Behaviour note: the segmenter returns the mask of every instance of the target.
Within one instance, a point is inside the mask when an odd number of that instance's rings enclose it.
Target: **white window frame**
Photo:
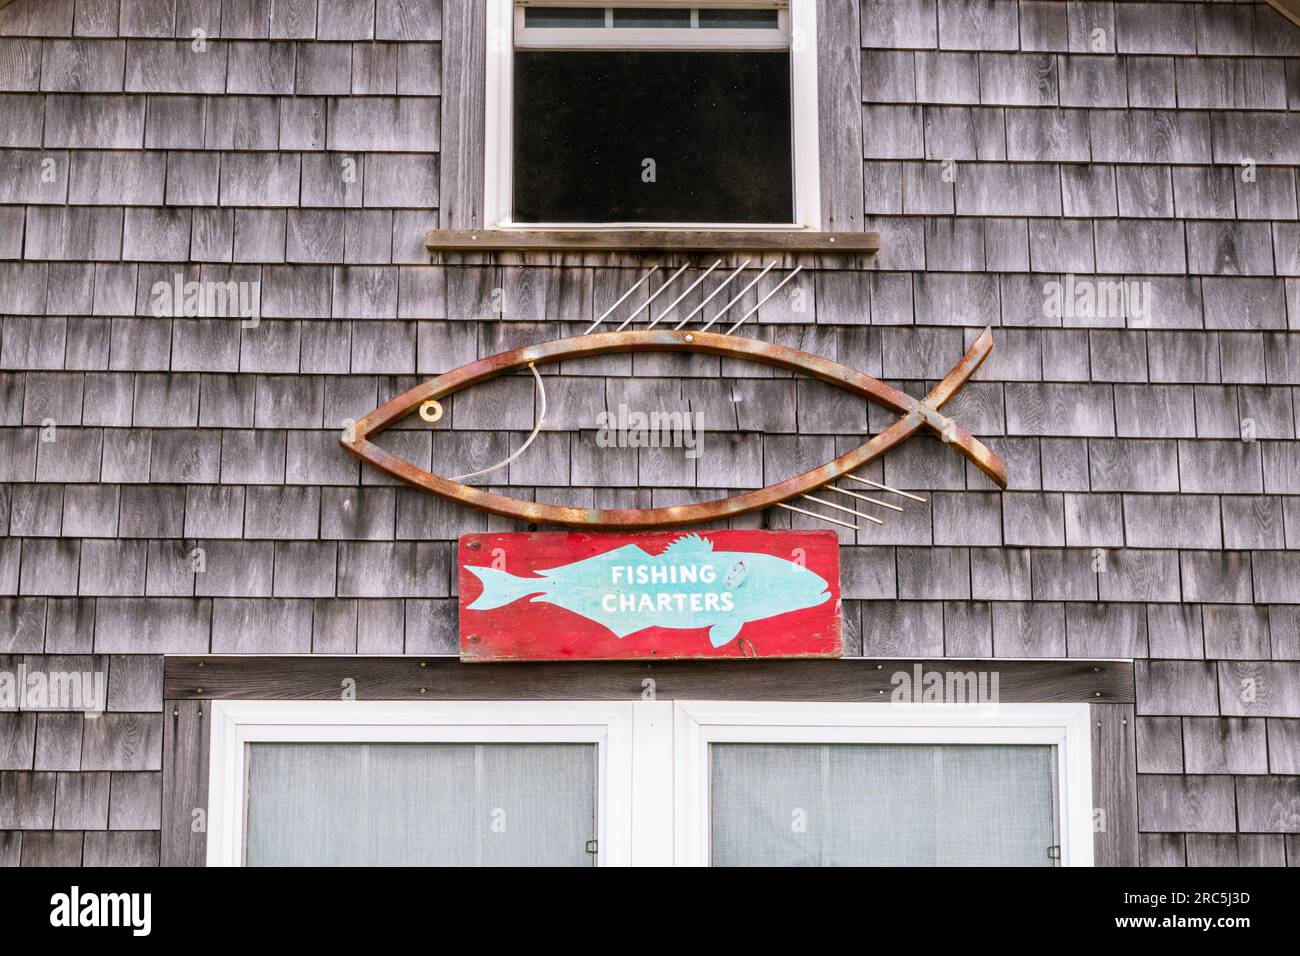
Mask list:
[[[590,4],[573,3],[568,0],[517,0],[513,15],[514,49],[600,50],[609,48],[612,35],[608,31],[617,29],[617,49],[664,50],[696,49],[701,50],[755,50],[784,51],[791,47],[790,13],[787,0],[744,0],[723,4],[706,0],[660,0],[656,2],[637,2],[633,0],[597,0]],[[563,6],[589,6],[603,9],[610,15],[615,7],[654,8],[685,7],[692,10],[703,7],[775,8],[778,13],[778,28],[677,28],[667,27],[643,28],[615,27],[611,16],[607,17],[605,29],[589,27],[574,28],[540,27],[527,28],[525,24],[525,7]]]
[[[715,742],[784,743],[1026,744],[1056,746],[1056,800],[1063,866],[1093,866],[1091,732],[1088,704],[1002,704],[991,710],[936,704],[903,706],[875,703],[664,701],[415,701],[411,702],[279,701],[215,701],[211,711],[207,856],[209,866],[237,866],[243,863],[246,802],[247,744],[259,742],[412,742],[535,743],[584,742],[597,744],[597,864],[604,866],[707,866],[710,861],[709,746]]]
[[[775,743],[920,744],[1032,744],[1056,746],[1056,803],[1059,822],[1062,866],[1093,866],[1090,707],[1086,704],[1002,704],[991,710],[942,704],[903,706],[875,703],[681,702],[675,712],[675,863],[680,866],[707,866],[710,862],[709,746],[716,742]]]
[[[749,0],[745,2],[694,0],[603,0],[595,3],[582,0],[529,0],[534,5],[589,6],[676,6],[699,7],[788,5],[788,13],[782,22],[788,26],[791,67],[791,98],[794,222],[764,223],[681,223],[677,222],[557,223],[516,223],[513,218],[513,55],[515,48],[516,0],[486,0],[486,69],[484,159],[484,225],[488,228],[527,230],[550,229],[657,229],[820,230],[821,220],[816,0]],[[729,48],[770,48],[770,34],[785,31],[749,30],[723,30],[623,29],[618,34],[649,49]],[[566,48],[605,49],[593,35],[606,31],[555,29],[556,42],[569,42]]]
[[[247,744],[261,742],[591,743],[597,745],[596,813],[599,866],[628,865],[631,849],[631,808],[626,799],[631,790],[632,704],[625,702],[498,702],[466,701],[392,702],[362,701],[218,701],[212,703],[209,784],[207,860],[209,866],[243,865],[246,804]]]

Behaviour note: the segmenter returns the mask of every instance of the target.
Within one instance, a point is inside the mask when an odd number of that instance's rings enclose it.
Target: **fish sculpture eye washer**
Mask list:
[[[787,504],[824,488],[850,498],[855,494],[831,484],[841,477],[911,498],[915,497],[851,474],[924,429],[938,436],[1004,489],[1007,484],[1005,464],[989,449],[941,411],[992,350],[991,330],[985,329],[958,363],[921,401],[873,377],[820,356],[735,335],[675,329],[646,329],[582,335],[512,350],[469,363],[412,388],[364,416],[340,440],[342,447],[371,465],[415,487],[483,511],[528,522],[586,529],[626,530],[672,528],[729,518],[776,506],[855,529],[856,525]],[[456,392],[514,370],[530,368],[541,390],[536,364],[624,352],[691,352],[752,360],[811,376],[886,407],[901,416],[897,421],[850,452],[802,474],[765,487],[723,499],[685,505],[638,509],[589,509],[520,500],[461,483],[512,462],[535,437],[545,413],[544,405],[528,440],[502,463],[456,478],[444,478],[409,463],[373,443],[371,438],[411,413]],[[812,501],[874,521],[880,520],[818,497]]]

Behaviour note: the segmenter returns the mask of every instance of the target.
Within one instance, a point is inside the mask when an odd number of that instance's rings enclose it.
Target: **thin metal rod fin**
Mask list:
[[[845,474],[844,477],[862,484],[907,498],[924,504],[927,500],[923,497],[882,484],[868,479],[864,479],[851,474]]]
[[[752,315],[756,313],[783,287],[802,271],[804,267],[800,265],[789,273],[775,286],[753,307],[728,329],[726,334],[732,334]]]
[[[884,525],[883,520],[875,517],[829,501],[806,494],[801,497],[807,500],[822,504],[833,509],[870,521],[878,525]]]
[[[714,325],[724,315],[768,273],[775,267],[776,262],[772,262],[763,268],[756,277],[752,280],[734,297],[708,322],[700,328],[700,332],[706,331]]]
[[[679,330],[704,309],[710,301],[714,298],[746,268],[752,260],[747,258],[731,273],[683,319],[673,329]]]
[[[830,484],[824,486],[827,491],[828,490],[878,506],[895,511],[900,513],[904,513],[904,508],[884,501]]]
[[[634,318],[644,311],[670,286],[690,267],[690,260],[686,261],[653,293],[648,297],[644,303],[633,312],[617,327],[616,331],[621,333]]]
[[[654,266],[637,282],[632,286],[599,317],[586,330],[583,334],[589,334],[596,328],[640,287],[662,268],[661,266]]]
[[[647,329],[652,329],[712,273],[716,269],[722,264],[722,260],[718,259],[671,303],[665,307],[663,311],[647,325]]]
[[[798,513],[804,515],[857,531],[862,531],[857,525],[834,518],[819,514],[815,512],[779,502],[777,502],[776,506],[785,510]]]
[[[537,436],[544,421],[547,409],[546,394],[542,379],[535,367],[534,363],[530,362],[528,366],[534,377],[537,393],[540,403],[540,408],[533,429],[527,438],[515,452],[499,463],[477,471],[454,477],[451,481],[460,482],[487,474],[507,466],[521,455],[531,444]]]

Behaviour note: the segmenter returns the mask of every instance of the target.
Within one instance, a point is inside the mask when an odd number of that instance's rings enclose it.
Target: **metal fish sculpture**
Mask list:
[[[851,474],[923,429],[936,435],[1004,489],[1007,484],[1005,464],[989,449],[941,411],[992,351],[992,333],[986,328],[959,362],[923,399],[917,399],[873,377],[833,361],[795,349],[742,337],[677,327],[588,334],[516,349],[469,363],[412,388],[364,416],[343,434],[341,446],[371,465],[411,485],[480,510],[526,522],[587,529],[661,529],[722,520],[776,506],[855,529],[858,525],[786,504],[799,497],[878,524],[881,520],[856,510],[858,500],[899,511],[898,507],[832,484],[842,477],[911,498],[917,497]],[[537,435],[545,416],[545,394],[535,366],[556,361],[616,353],[685,352],[747,359],[808,375],[884,406],[901,416],[890,426],[841,457],[784,481],[723,499],[667,507],[628,509],[592,509],[526,501],[486,491],[463,481],[502,467],[519,456]],[[442,415],[439,399],[507,372],[531,369],[541,396],[541,408],[531,435],[509,458],[495,466],[455,478],[441,477],[401,459],[370,441],[374,436],[417,409],[424,420],[433,422]],[[855,508],[810,496],[822,488],[854,500]]]
[[[550,603],[601,625],[620,638],[653,627],[684,630],[706,628],[714,649],[734,641],[744,624],[823,604],[832,598],[827,581],[801,564],[773,555],[754,552],[715,552],[710,541],[694,534],[674,541],[662,554],[652,555],[636,545],[626,545],[589,558],[539,571],[540,577],[521,577],[487,566],[464,566],[484,587],[467,610],[493,610],[530,596],[533,603]]]

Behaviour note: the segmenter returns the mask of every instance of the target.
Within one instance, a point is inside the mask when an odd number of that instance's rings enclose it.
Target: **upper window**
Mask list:
[[[509,22],[489,25],[487,220],[489,224],[648,225],[816,225],[817,189],[815,44],[802,40],[808,27],[796,17],[812,17],[813,0],[691,3],[594,3],[497,0],[496,16]],[[509,30],[510,44],[501,43],[503,30]]]

